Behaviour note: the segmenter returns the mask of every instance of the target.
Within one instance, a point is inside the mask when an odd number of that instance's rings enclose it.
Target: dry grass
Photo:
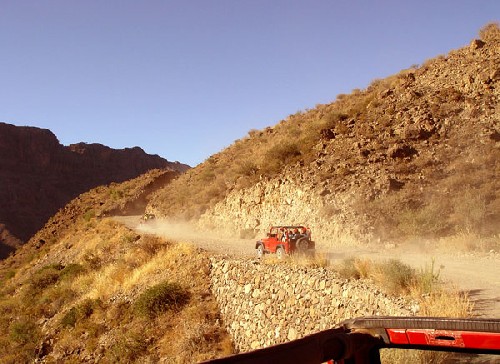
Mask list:
[[[0,287],[0,343],[4,350],[0,352],[0,362],[29,362],[35,358],[35,350],[43,336],[35,322],[43,318],[45,323],[44,333],[54,337],[48,361],[64,357],[65,362],[80,362],[85,354],[93,358],[98,350],[104,362],[155,362],[161,359],[168,361],[161,353],[167,353],[181,363],[192,362],[193,358],[204,360],[233,353],[231,341],[221,323],[217,306],[209,288],[209,259],[192,245],[172,242],[146,235],[140,237],[108,219],[89,217],[88,222],[85,218],[77,219],[74,226],[67,228],[72,232],[48,246],[45,263],[20,264],[16,275],[0,269],[6,284]],[[181,292],[186,299],[176,306],[175,313],[162,309],[162,303],[151,295],[151,289],[165,281],[182,288]],[[144,320],[138,307],[148,308],[151,301],[155,314]],[[50,263],[55,260],[61,263]]]
[[[398,260],[392,259],[381,263],[377,263],[367,259],[351,258],[347,258],[338,265],[335,268],[343,278],[350,279],[354,279],[367,278],[371,279],[389,294],[396,295],[408,296],[418,300],[421,307],[420,313],[426,316],[430,315],[452,317],[465,317],[470,315],[472,308],[467,296],[455,289],[445,289],[440,283],[440,268],[435,267],[434,261],[432,261],[420,270],[416,270]],[[431,314],[431,307],[436,308]],[[447,307],[446,301],[452,307]]]
[[[338,269],[343,276],[351,279],[368,278],[372,279],[382,288],[390,294],[408,297],[418,302],[418,316],[441,317],[453,317],[457,318],[470,317],[473,307],[468,298],[464,293],[452,288],[443,288],[439,283],[439,272],[432,262],[419,272],[399,261],[391,260],[384,263],[375,263],[369,260],[351,258],[345,260]],[[446,353],[430,351],[385,349],[381,353],[382,362],[387,363],[442,363],[450,358],[450,354]]]

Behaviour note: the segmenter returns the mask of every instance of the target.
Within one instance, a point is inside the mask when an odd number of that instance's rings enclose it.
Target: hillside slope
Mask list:
[[[155,168],[166,168],[181,172],[190,167],[176,162],[170,162],[156,155],[148,155],[138,147],[120,150],[116,150],[102,145],[81,143],[68,146],[61,145],[54,134],[48,130],[31,127],[18,127],[10,124],[0,123],[0,205],[0,259],[4,256],[7,250],[28,240],[61,207],[80,194],[99,185],[128,180]]]
[[[210,263],[207,255],[191,245],[174,243],[157,237],[137,234],[106,216],[112,214],[137,213],[136,208],[144,207],[149,195],[157,183],[166,183],[177,176],[178,172],[154,170],[124,183],[98,187],[79,196],[64,207],[29,241],[0,263],[0,363],[48,362],[124,362],[196,362],[232,353],[231,339],[222,326],[216,302],[210,292],[209,281]]]
[[[414,237],[442,237],[464,232],[485,238],[500,233],[500,52],[500,28],[492,23],[480,31],[481,40],[475,40],[468,46],[430,60],[421,65],[382,80],[376,80],[365,90],[355,90],[349,95],[338,95],[336,101],[291,116],[274,126],[261,131],[251,130],[248,136],[210,158],[158,192],[151,201],[148,210],[167,217],[198,221],[202,225],[236,234],[246,229],[262,230],[275,223],[302,223],[312,226],[317,238],[334,241],[347,238],[359,241],[398,240]]]

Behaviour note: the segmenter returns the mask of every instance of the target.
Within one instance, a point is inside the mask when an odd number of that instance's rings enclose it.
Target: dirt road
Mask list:
[[[475,314],[480,317],[500,318],[500,256],[498,252],[486,254],[481,253],[439,252],[431,247],[421,248],[423,247],[407,245],[403,246],[386,248],[378,246],[348,247],[339,247],[333,248],[318,246],[318,252],[324,255],[334,264],[350,257],[368,258],[375,261],[380,260],[397,259],[417,269],[423,269],[434,261],[435,270],[440,269],[440,278],[447,283],[453,284],[461,290],[468,292],[471,300],[475,305]],[[255,256],[255,239],[244,239],[216,237],[211,234],[198,231],[191,226],[184,224],[173,224],[158,220],[140,224],[140,216],[121,216],[114,219],[139,232],[154,234],[180,241],[191,242],[203,249],[221,254],[251,257]]]

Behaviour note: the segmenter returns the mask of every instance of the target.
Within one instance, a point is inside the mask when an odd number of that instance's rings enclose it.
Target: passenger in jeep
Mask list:
[[[278,241],[284,241],[285,237],[285,235],[284,228],[280,228],[278,234]]]

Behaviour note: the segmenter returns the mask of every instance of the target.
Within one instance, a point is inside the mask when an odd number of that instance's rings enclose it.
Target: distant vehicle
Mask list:
[[[145,222],[156,219],[156,216],[154,214],[150,213],[145,213],[142,217],[141,219],[143,223],[144,222]]]
[[[315,242],[311,240],[311,230],[305,226],[299,225],[282,225],[280,226],[272,226],[267,234],[267,237],[257,241],[255,247],[258,258],[262,258],[264,254],[275,253],[278,259],[284,258],[286,254],[301,253],[313,253],[315,248]]]

